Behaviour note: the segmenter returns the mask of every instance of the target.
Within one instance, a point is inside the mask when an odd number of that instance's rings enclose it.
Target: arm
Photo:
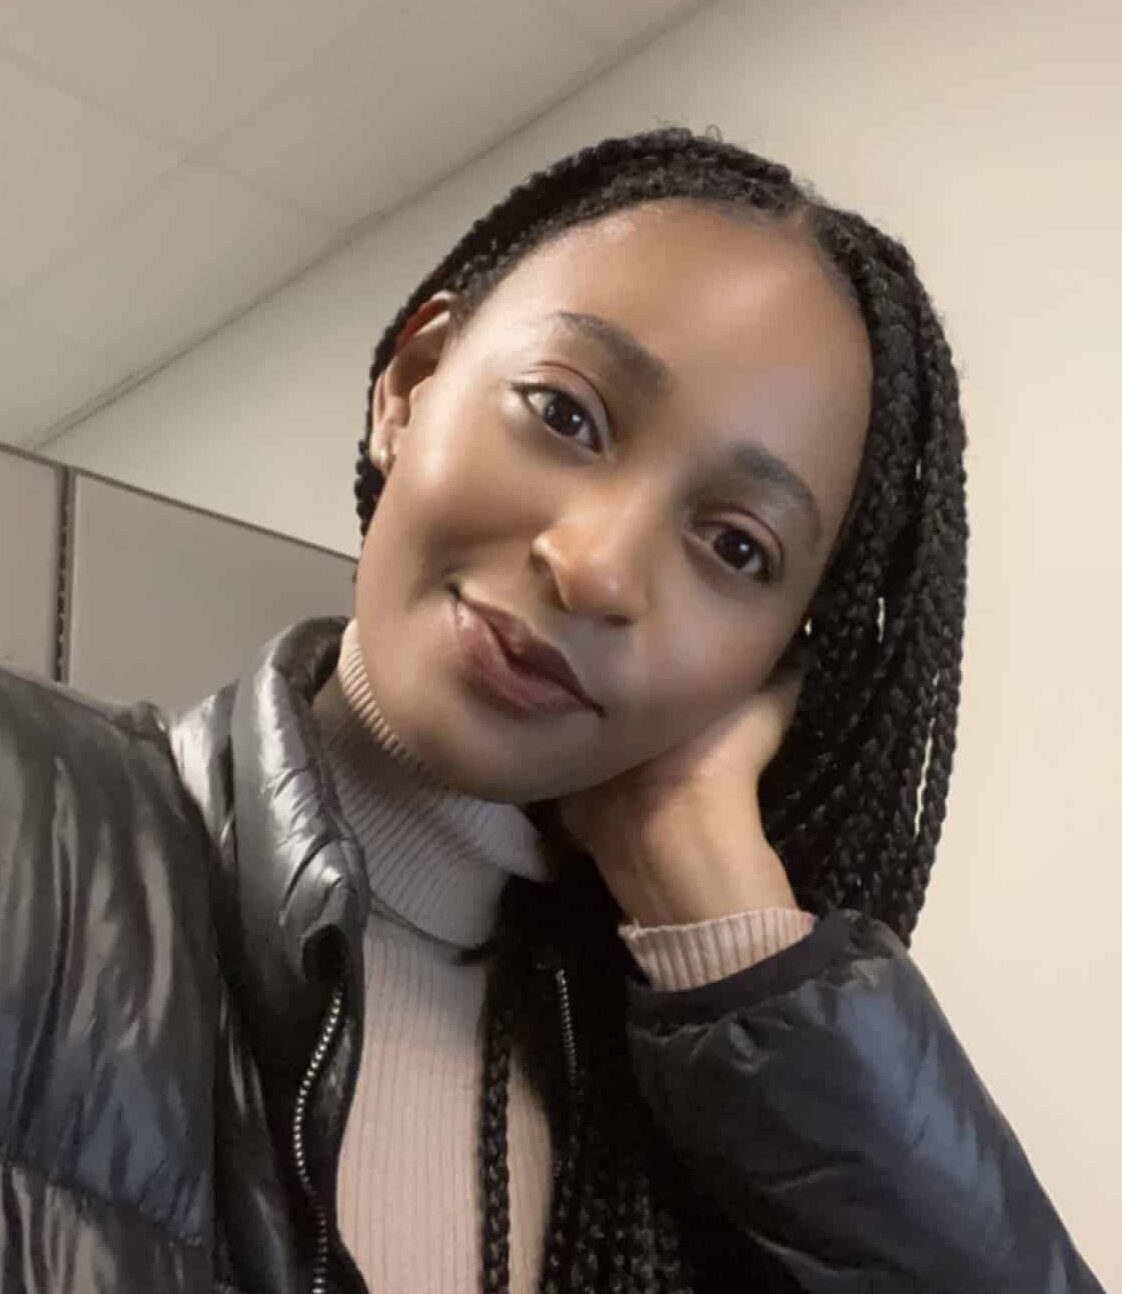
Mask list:
[[[838,910],[796,943],[723,979],[674,993],[634,981],[629,984],[628,1035],[636,1078],[655,1119],[691,1175],[697,1189],[739,1234],[769,1254],[806,1290],[819,1294],[985,1291],[989,1294],[1102,1294],[1102,1289],[1078,1254],[1011,1129],[979,1079],[915,963],[885,924]]]

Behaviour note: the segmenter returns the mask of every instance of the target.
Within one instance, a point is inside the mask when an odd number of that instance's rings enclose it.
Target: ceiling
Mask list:
[[[0,21],[0,440],[33,448],[232,318],[399,205],[449,174],[697,8],[696,0],[198,0],[2,0]]]

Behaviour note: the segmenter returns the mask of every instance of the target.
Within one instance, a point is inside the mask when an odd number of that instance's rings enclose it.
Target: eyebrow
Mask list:
[[[665,362],[648,349],[630,332],[614,322],[593,314],[558,309],[544,317],[543,323],[559,325],[597,342],[610,353],[615,362],[658,392],[666,390],[672,384],[672,375]],[[738,442],[730,448],[727,458],[730,471],[751,483],[767,486],[780,491],[804,516],[812,529],[815,545],[820,541],[823,531],[822,518],[814,494],[800,476],[777,456],[759,444]]]
[[[671,386],[671,374],[667,365],[622,326],[596,315],[559,309],[546,316],[542,322],[559,325],[599,343],[611,356],[618,365],[628,370],[633,377],[650,385],[657,393]]]
[[[779,458],[770,451],[757,443],[737,443],[729,453],[730,470],[754,483],[759,483],[779,490],[805,517],[811,527],[815,546],[821,540],[823,532],[822,518],[814,494],[802,479]]]

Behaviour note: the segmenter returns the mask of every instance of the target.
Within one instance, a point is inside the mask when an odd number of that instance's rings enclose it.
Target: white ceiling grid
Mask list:
[[[358,223],[363,227],[438,181],[699,6],[693,0],[311,0],[3,0],[0,23],[0,442],[40,445],[79,412],[185,349],[341,244]]]

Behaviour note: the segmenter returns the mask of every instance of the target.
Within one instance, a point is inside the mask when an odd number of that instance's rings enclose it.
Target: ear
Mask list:
[[[393,447],[398,435],[409,423],[415,395],[421,385],[435,370],[452,332],[452,308],[457,294],[442,290],[416,308],[398,335],[393,358],[378,376],[373,393],[370,455],[372,462],[383,447]]]

